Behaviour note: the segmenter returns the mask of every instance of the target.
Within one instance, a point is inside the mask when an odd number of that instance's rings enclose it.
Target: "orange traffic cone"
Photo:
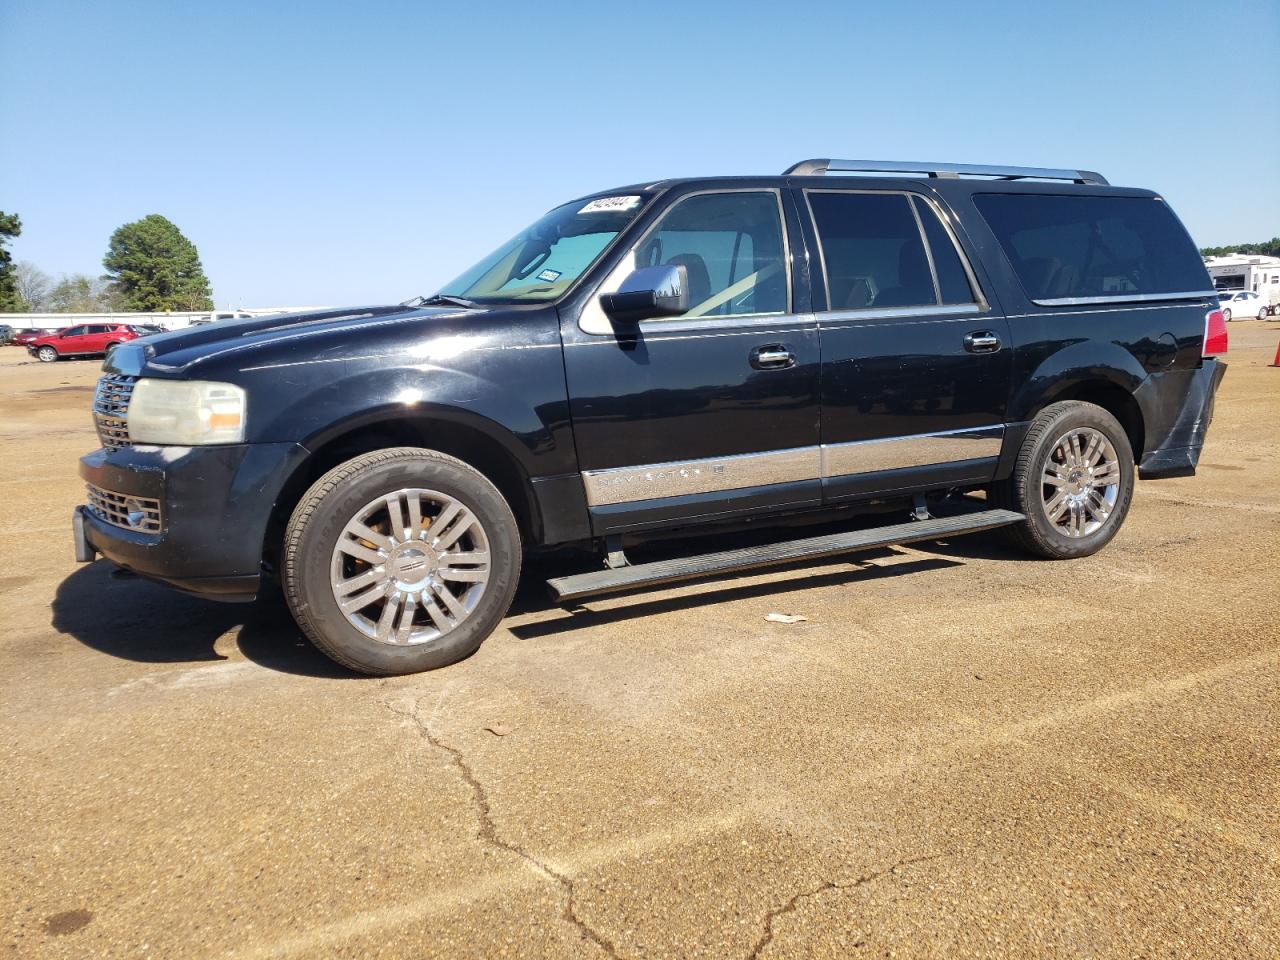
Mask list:
[[[1274,362],[1269,366],[1274,367],[1280,367],[1280,343],[1278,343],[1276,356]]]

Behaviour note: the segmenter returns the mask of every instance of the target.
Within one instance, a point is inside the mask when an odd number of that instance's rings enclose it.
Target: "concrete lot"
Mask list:
[[[1232,323],[1230,365],[1198,477],[1140,485],[1126,528],[1101,556],[1068,564],[1025,560],[988,536],[596,603],[577,615],[546,607],[532,574],[506,626],[465,664],[395,681],[352,678],[312,651],[279,608],[220,606],[72,562],[68,517],[81,496],[75,457],[95,445],[88,408],[97,361],[36,365],[17,349],[0,349],[0,556],[0,955],[54,957],[807,957],[1028,956],[1277,958],[1280,932],[1280,369],[1270,369],[1280,324]],[[798,625],[766,623],[769,611],[805,614]]]

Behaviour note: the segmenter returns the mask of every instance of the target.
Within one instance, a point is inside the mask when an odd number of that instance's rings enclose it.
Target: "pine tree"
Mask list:
[[[122,226],[113,233],[103,263],[113,287],[128,309],[146,311],[213,309],[210,284],[203,270],[196,248],[171,221],[157,213]]]

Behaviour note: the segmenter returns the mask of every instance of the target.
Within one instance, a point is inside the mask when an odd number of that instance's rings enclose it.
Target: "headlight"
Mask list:
[[[185,445],[243,443],[246,417],[246,396],[242,388],[226,383],[141,378],[134,386],[127,413],[127,422],[130,440],[134,443]]]

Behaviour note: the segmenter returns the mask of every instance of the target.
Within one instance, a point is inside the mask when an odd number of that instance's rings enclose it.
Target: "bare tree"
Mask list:
[[[20,299],[26,303],[30,312],[44,312],[49,306],[49,295],[52,283],[51,278],[33,263],[26,261],[20,261],[15,264],[13,269],[16,290]]]

